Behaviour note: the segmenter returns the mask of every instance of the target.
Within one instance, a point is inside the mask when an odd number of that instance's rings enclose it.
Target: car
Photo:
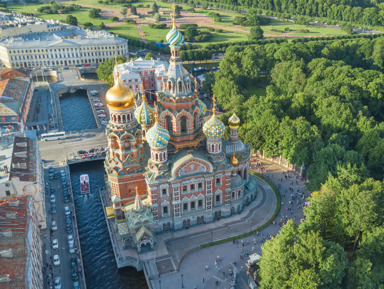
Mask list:
[[[74,254],[76,251],[73,245],[69,245],[69,252],[70,254]]]
[[[53,258],[53,262],[55,266],[59,266],[60,264],[60,260],[59,255],[54,255]]]
[[[103,125],[107,125],[109,123],[106,121],[101,121],[102,126]]]
[[[64,183],[65,182],[66,184],[67,178],[66,177],[62,177],[62,182]]]
[[[73,283],[73,289],[80,289],[80,286],[78,281],[77,281]]]
[[[95,148],[91,148],[89,151],[91,153],[93,153],[97,150]]]
[[[104,108],[102,107],[96,107],[96,109],[95,107],[96,111],[104,111]]]
[[[86,67],[90,65],[87,63],[85,63],[81,66]]]
[[[66,175],[65,171],[63,170],[61,170],[60,173],[62,177],[65,177]]]
[[[55,66],[51,66],[50,69],[52,70],[56,70],[56,67]]]
[[[63,66],[63,70],[69,70],[69,67],[65,66],[64,68]]]
[[[48,70],[49,68],[45,66],[41,67],[42,70]]]
[[[77,263],[76,258],[72,257],[71,260],[71,267],[72,269],[75,268],[77,269]]]
[[[52,248],[54,249],[58,249],[58,240],[57,239],[53,239],[52,242]]]
[[[55,287],[53,288],[57,289],[61,289],[61,278],[60,277],[56,277],[55,280],[54,285]]]
[[[60,178],[60,173],[58,172],[57,171],[54,175],[55,180],[56,179]]]
[[[76,64],[75,67],[81,67],[81,64]]]
[[[57,225],[56,221],[52,221],[52,231],[56,231],[58,228],[57,229]]]
[[[73,245],[74,244],[74,240],[73,235],[68,235],[68,241],[69,245]]]
[[[79,280],[79,279],[76,269],[72,269],[71,276],[73,281],[75,281]]]
[[[48,176],[49,181],[52,181],[54,179],[54,175],[53,174],[49,174],[49,178]]]
[[[70,212],[69,206],[65,206],[64,211],[65,209],[65,215],[70,215],[71,211]]]
[[[54,172],[54,168],[51,166],[49,166],[49,170],[48,168],[49,173],[53,173]]]
[[[51,207],[51,214],[55,214],[57,211],[56,205],[53,204]]]
[[[98,98],[92,98],[92,101],[100,103],[100,99]]]
[[[67,224],[66,229],[67,234],[71,234],[73,231],[71,224]]]
[[[77,152],[79,155],[84,154],[88,152],[84,150],[80,150]]]
[[[68,203],[69,201],[69,196],[68,195],[64,195],[64,203]]]
[[[107,116],[104,114],[100,114],[96,116],[98,116],[98,118],[105,118]]]
[[[50,201],[51,203],[55,203],[56,201],[55,196],[56,195],[52,194],[50,196]]]
[[[94,105],[99,107],[104,106],[101,102],[97,102],[99,103],[95,103]]]
[[[71,224],[72,223],[71,218],[72,217],[68,215],[67,217],[66,215],[66,222],[67,224]]]
[[[105,115],[105,111],[98,110],[97,112],[96,110],[96,112],[98,116],[103,115]]]
[[[55,189],[51,188],[50,191],[51,194],[55,194]]]

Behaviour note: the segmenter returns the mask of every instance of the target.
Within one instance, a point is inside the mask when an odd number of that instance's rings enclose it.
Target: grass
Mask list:
[[[164,41],[166,35],[169,31],[169,29],[158,29],[152,28],[147,25],[141,25],[141,28],[144,34],[145,34],[145,38],[149,41],[159,42],[159,41],[163,39]]]
[[[227,31],[224,30],[223,32],[211,32],[211,33],[213,37],[207,42],[203,42],[197,43],[198,45],[203,47],[203,48],[210,44],[215,44],[223,42],[232,41],[239,41],[248,40],[248,34],[239,32]]]
[[[122,25],[114,26],[109,28],[108,31],[114,32],[120,35],[121,35],[134,39],[140,39],[140,36],[138,32],[137,28],[135,24],[120,24]]]
[[[347,33],[341,29],[337,29],[331,28],[318,26],[306,25],[301,25],[290,22],[275,21],[270,25],[260,26],[266,34],[278,35],[297,36],[317,36],[319,37],[331,35],[344,35]],[[307,34],[299,31],[304,29],[309,31]],[[287,27],[291,30],[286,33],[284,32]],[[282,32],[274,31],[271,29],[276,29]]]
[[[202,244],[201,243],[200,248],[204,248],[224,243],[238,239],[244,238],[248,236],[252,235],[259,231],[263,230],[266,227],[275,219],[279,212],[281,207],[281,198],[280,194],[275,186],[267,179],[261,175],[252,171],[251,172],[251,173],[266,182],[273,190],[275,194],[277,201],[275,211],[272,217],[265,223],[261,226],[249,232],[223,239],[213,242]]]

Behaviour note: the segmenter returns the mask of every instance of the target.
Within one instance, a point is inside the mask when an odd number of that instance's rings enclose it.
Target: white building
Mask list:
[[[36,33],[14,37],[6,37],[0,41],[0,58],[5,67],[30,67],[53,66],[60,66],[99,63],[114,56],[116,52],[120,55],[128,55],[128,40],[117,37],[105,31],[97,31],[85,30],[81,28],[67,25],[64,29],[58,31],[43,33]]]
[[[142,85],[144,84],[145,90],[157,91],[162,89],[162,77],[167,73],[169,65],[168,62],[157,60],[152,59],[150,60],[146,60],[142,58],[137,58],[139,59],[133,60],[131,58],[130,62],[125,63],[115,66],[115,72],[118,71],[120,75],[120,78],[123,84],[132,89],[134,93],[142,92]]]
[[[42,162],[35,131],[28,131],[24,133],[15,133],[4,135],[0,137],[0,202],[4,199],[17,197],[29,194],[32,198],[33,205],[36,211],[39,225],[41,229],[46,229],[46,212],[45,207],[44,180]]]

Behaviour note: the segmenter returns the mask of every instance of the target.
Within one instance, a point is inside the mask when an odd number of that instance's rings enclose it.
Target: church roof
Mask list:
[[[236,175],[231,177],[231,189],[234,189],[239,187],[243,185],[245,181],[242,179],[240,175],[236,174]]]
[[[137,233],[135,234],[134,239],[135,243],[138,243],[146,233],[148,235],[152,238],[150,239],[154,239],[154,237],[153,233],[149,230],[143,225]]]

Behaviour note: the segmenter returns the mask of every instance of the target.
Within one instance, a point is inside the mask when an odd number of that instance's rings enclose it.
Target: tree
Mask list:
[[[261,26],[255,26],[251,28],[250,33],[248,38],[250,39],[248,40],[254,40],[263,39],[263,30],[259,27]]]
[[[155,3],[157,2],[153,2],[150,7],[151,11],[152,9],[152,14],[158,13],[159,11],[159,6]]]
[[[342,25],[342,28],[347,34],[352,35],[353,33],[353,28],[351,24],[349,23],[345,23],[347,24]]]
[[[214,74],[213,72],[209,72],[204,74],[205,80],[204,80],[202,88],[204,92],[208,94],[208,95],[212,95],[212,87],[214,86],[215,80]]]
[[[67,24],[76,26],[78,25],[78,21],[77,18],[71,15],[67,15],[66,18],[66,20],[65,20]]]
[[[251,9],[247,11],[246,18],[246,25],[251,26],[258,26],[260,25],[259,20],[258,11],[255,9]]]
[[[123,14],[124,18],[127,14],[127,9],[128,8],[124,7],[122,8],[121,8],[120,12],[122,16]]]
[[[94,26],[91,22],[87,22],[83,24],[84,28],[89,29],[90,29]]]
[[[153,18],[157,24],[160,20],[161,18],[161,17],[159,13],[155,13],[153,17]]]
[[[154,54],[150,52],[146,54],[145,57],[146,60],[150,60],[155,58]]]
[[[89,10],[89,17],[94,19],[97,18],[101,18],[100,12],[102,11],[99,9],[98,9],[93,8]]]
[[[111,16],[110,19],[112,22],[118,22],[119,20],[120,19],[116,16]]]
[[[182,9],[182,6],[176,5],[175,6],[175,14],[178,18],[180,15],[180,13]]]
[[[104,23],[105,22],[101,22],[97,27],[99,30],[103,30],[107,28],[106,27]]]
[[[131,14],[133,15],[137,15],[137,11],[136,6],[131,6],[130,10],[131,8]]]
[[[185,40],[189,42],[193,42],[196,35],[197,37],[198,33],[198,32],[196,27],[192,26],[188,26],[185,30],[184,32],[184,36]]]
[[[109,85],[112,86],[114,81],[113,74],[112,74],[114,67],[116,63],[114,62],[116,61],[114,57],[113,57],[109,59],[99,64],[99,65],[96,71],[97,75],[99,79],[105,82]],[[121,64],[127,62],[127,58],[121,55],[120,55],[118,56],[117,57],[117,64]]]

